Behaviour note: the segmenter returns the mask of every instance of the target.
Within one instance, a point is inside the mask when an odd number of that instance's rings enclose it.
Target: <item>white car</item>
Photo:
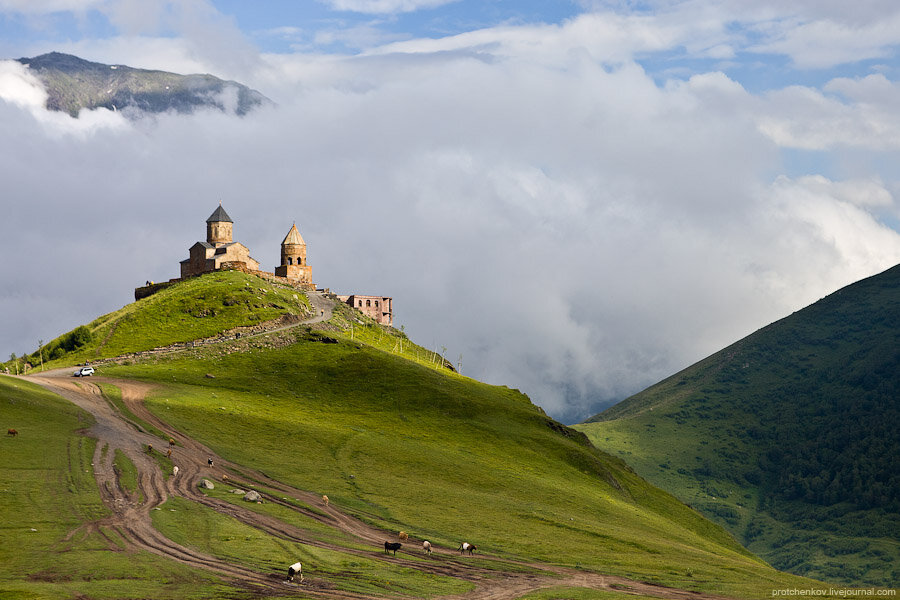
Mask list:
[[[86,376],[90,376],[94,374],[94,368],[89,366],[85,366],[87,367],[82,367],[77,370],[73,373],[73,376],[78,377]]]

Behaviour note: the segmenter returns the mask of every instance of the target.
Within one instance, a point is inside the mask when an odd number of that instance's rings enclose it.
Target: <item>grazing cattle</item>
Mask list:
[[[152,444],[148,444],[147,451],[148,454],[152,454],[153,450],[153,448]]]
[[[168,442],[170,447],[174,447],[176,444],[175,440],[173,438],[169,438]]]
[[[179,467],[177,466],[173,466],[173,477],[177,475],[179,471]]]
[[[329,499],[327,495],[323,495],[322,498],[323,503],[327,506],[329,505]]]
[[[227,474],[223,474],[222,476],[222,480],[225,482],[229,481]]]
[[[423,542],[423,551],[427,554],[432,554],[432,546],[430,542],[426,540],[424,541]]]
[[[384,541],[384,550],[385,554],[393,550],[393,554],[396,555],[396,551],[402,547],[402,544],[398,542],[392,542]]]
[[[7,434],[9,436],[13,436],[13,437],[18,435],[18,431],[15,429],[13,429],[9,428]]]
[[[211,467],[213,466],[213,460],[210,456],[210,458],[208,458],[208,466]]]
[[[467,542],[462,542],[458,549],[462,555],[467,551],[471,556],[477,548],[474,544],[470,544]]]
[[[296,575],[300,575],[300,582],[304,581],[303,580],[302,570],[302,566],[300,562],[292,564],[288,569],[288,581],[292,581]]]
[[[167,458],[171,458],[172,453],[172,449],[170,447],[167,451],[167,455],[166,453]]]
[[[398,535],[399,540],[404,541],[408,540],[408,535],[406,532],[402,531],[400,531]]]

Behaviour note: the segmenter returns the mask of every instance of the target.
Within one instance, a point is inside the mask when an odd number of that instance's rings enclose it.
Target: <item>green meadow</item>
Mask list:
[[[752,597],[789,578],[769,568],[736,543],[730,535],[677,500],[640,479],[621,461],[596,450],[579,434],[550,420],[520,392],[479,382],[418,363],[333,332],[337,343],[323,343],[298,331],[296,342],[283,348],[237,353],[215,348],[197,350],[183,358],[104,368],[104,374],[162,383],[146,404],[159,416],[229,460],[259,470],[292,486],[328,495],[333,504],[387,530],[403,530],[453,549],[463,540],[476,542],[482,551],[510,559],[545,562],[607,572],[688,589],[715,590]]]
[[[80,598],[103,600],[152,597],[193,599],[219,597],[230,590],[207,572],[192,569],[148,553],[126,551],[123,541],[113,529],[86,526],[108,515],[100,499],[91,464],[95,448],[94,441],[78,432],[92,424],[92,417],[68,402],[26,381],[0,376],[0,421],[17,430],[20,435],[0,438],[0,598],[45,600]]]
[[[97,366],[104,397],[136,428],[164,437],[125,409],[114,379],[133,379],[156,384],[145,404],[159,417],[227,459],[297,488],[328,496],[335,507],[388,531],[404,530],[449,550],[466,540],[497,558],[441,556],[450,566],[461,560],[491,570],[531,571],[542,563],[617,575],[667,586],[747,598],[768,597],[773,589],[825,587],[820,583],[775,571],[736,542],[730,534],[678,500],[643,480],[621,459],[597,450],[583,434],[551,420],[520,391],[484,384],[454,373],[440,356],[413,344],[401,331],[380,327],[347,308],[338,307],[330,323],[186,350],[176,354]],[[0,416],[21,434],[3,439],[0,572],[0,597],[65,598],[248,598],[258,595],[226,585],[217,576],[128,548],[117,532],[99,522],[105,515],[90,465],[95,443],[85,432],[91,418],[65,401],[19,379],[0,377]],[[385,561],[381,547],[372,547],[281,507],[265,504],[251,508],[308,530],[310,538],[334,545],[333,551],[296,543],[260,531],[205,507],[175,496],[153,513],[155,527],[175,542],[261,572],[278,572],[299,557],[306,576],[338,589],[376,596],[425,598],[466,592],[472,585],[456,577],[431,575]],[[91,323],[91,341],[57,359],[55,366],[213,335],[218,331],[287,314],[306,314],[306,297],[238,273],[217,273],[178,284]],[[534,593],[526,598],[632,597],[563,586]],[[137,473],[124,454],[113,457],[123,488],[136,490]],[[235,502],[220,488],[208,494]],[[172,465],[163,459],[159,468],[168,473]],[[424,561],[413,548],[407,557]]]

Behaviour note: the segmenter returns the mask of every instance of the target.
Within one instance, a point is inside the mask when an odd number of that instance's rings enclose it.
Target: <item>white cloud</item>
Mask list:
[[[871,22],[857,23],[821,19],[805,22],[793,22],[782,24],[777,35],[751,49],[756,52],[788,55],[799,68],[822,68],[869,59],[880,59],[893,55],[900,44],[900,11],[892,14],[879,16]]]
[[[900,86],[879,74],[856,80],[844,78],[832,80],[824,88],[824,92],[814,88],[797,86],[771,92],[766,95],[765,105],[759,107],[759,128],[775,142],[784,147],[820,150],[843,146],[885,150],[900,150],[900,112],[896,108],[900,99]]]
[[[38,2],[31,0],[0,0],[0,11],[32,15],[37,14],[48,14],[56,12],[71,11],[81,12],[92,9],[96,9],[106,3],[108,0],[45,0]]]
[[[48,95],[41,82],[29,71],[27,67],[16,61],[5,60],[0,62],[0,99],[25,107],[34,108],[41,108],[45,105]]]
[[[340,11],[348,11],[369,14],[390,14],[412,12],[424,9],[431,9],[458,1],[459,0],[320,0],[329,5],[332,9]]]
[[[97,129],[116,129],[125,127],[125,121],[121,116],[104,109],[93,111],[82,111],[79,119],[73,119],[63,112],[46,111],[45,106],[48,95],[41,82],[30,72],[28,67],[16,61],[0,61],[0,102],[5,102],[10,105],[8,114],[17,114],[19,119],[31,120],[43,127],[44,134],[54,138],[71,135],[80,136],[89,135]]]

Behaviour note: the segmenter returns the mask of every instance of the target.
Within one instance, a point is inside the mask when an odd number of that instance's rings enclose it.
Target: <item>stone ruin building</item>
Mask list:
[[[357,295],[337,295],[341,301],[358,310],[373,319],[380,324],[392,326],[392,297]]]
[[[246,246],[233,240],[233,221],[220,204],[206,221],[207,238],[205,242],[199,241],[189,248],[189,258],[180,261],[180,277],[161,283],[153,283],[148,281],[146,285],[135,289],[135,300],[149,296],[177,281],[209,272],[225,270],[239,270],[272,281],[289,285],[308,291],[317,291],[312,281],[311,268],[307,262],[307,246],[294,223],[281,244],[281,263],[273,273],[259,270],[260,263],[250,256],[250,251]],[[352,294],[336,296],[338,299],[384,325],[393,326],[392,297]]]

